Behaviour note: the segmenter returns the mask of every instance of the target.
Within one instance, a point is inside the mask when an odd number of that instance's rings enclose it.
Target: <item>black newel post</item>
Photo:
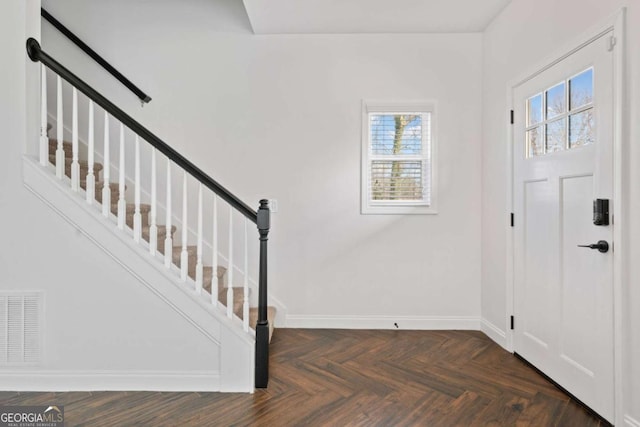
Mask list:
[[[268,235],[270,228],[270,212],[268,200],[262,199],[260,203],[257,216],[257,226],[260,237],[259,285],[258,318],[256,328],[255,381],[255,388],[266,388],[268,383],[269,345],[269,326],[267,315],[267,250]]]

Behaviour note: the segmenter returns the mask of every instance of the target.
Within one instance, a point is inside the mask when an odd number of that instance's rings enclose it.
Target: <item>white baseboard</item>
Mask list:
[[[220,373],[215,371],[97,371],[22,371],[18,372],[0,372],[0,388],[4,391],[60,392],[69,391],[156,391],[179,392],[212,392],[225,391],[220,389]]]
[[[345,315],[338,316],[324,315],[286,315],[286,328],[332,329],[381,329],[422,330],[480,330],[480,318],[471,316],[367,316]]]
[[[507,349],[506,333],[501,329],[494,324],[490,322],[486,319],[482,317],[481,324],[481,331],[487,335],[491,339],[503,348]]]
[[[640,427],[640,422],[629,415],[628,414],[624,416],[624,422],[627,427]]]

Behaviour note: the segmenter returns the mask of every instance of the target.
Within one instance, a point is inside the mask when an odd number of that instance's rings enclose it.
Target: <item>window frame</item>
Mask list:
[[[365,215],[372,214],[398,214],[405,215],[420,214],[424,215],[437,214],[437,113],[437,103],[433,100],[407,101],[394,101],[362,100],[361,163],[361,214]],[[387,114],[405,114],[410,113],[423,114],[430,113],[430,142],[423,132],[422,141],[423,153],[419,159],[430,163],[430,174],[424,174],[425,188],[430,192],[430,200],[428,204],[424,201],[375,201],[371,199],[369,191],[369,164],[378,158],[389,158],[389,155],[373,155],[371,145],[369,116],[374,113]],[[400,160],[407,159],[407,156],[395,156]]]
[[[539,158],[571,150],[582,148],[592,144],[571,146],[571,117],[584,113],[590,110],[595,113],[596,106],[593,100],[593,92],[591,101],[575,108],[571,104],[571,94],[572,88],[571,81],[575,78],[589,71],[592,71],[592,92],[595,79],[595,72],[592,64],[586,68],[578,72],[568,76],[551,86],[526,98],[524,110],[525,114],[525,126],[524,130],[525,138],[525,149],[524,153],[527,160]],[[562,150],[548,151],[548,126],[553,123],[562,121],[563,119],[566,138]],[[564,85],[564,101],[565,107],[563,112],[548,119],[548,106],[547,95],[550,90],[560,85]],[[530,111],[529,100],[541,95],[541,120],[534,124],[529,124]],[[528,133],[536,128],[540,130],[542,149],[542,153],[536,155],[531,153],[531,149],[529,141],[527,138]]]

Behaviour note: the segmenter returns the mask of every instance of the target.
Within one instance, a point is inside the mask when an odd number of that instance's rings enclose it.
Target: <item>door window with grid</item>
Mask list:
[[[550,88],[527,99],[525,107],[526,111],[526,158],[531,158],[584,146],[591,145],[594,141],[595,130],[593,96],[593,67],[556,84]]]

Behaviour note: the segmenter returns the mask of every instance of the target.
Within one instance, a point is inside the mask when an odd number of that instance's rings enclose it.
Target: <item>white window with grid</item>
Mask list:
[[[366,214],[436,214],[436,186],[435,103],[431,101],[417,102],[385,102],[363,101],[361,204],[361,213]]]

